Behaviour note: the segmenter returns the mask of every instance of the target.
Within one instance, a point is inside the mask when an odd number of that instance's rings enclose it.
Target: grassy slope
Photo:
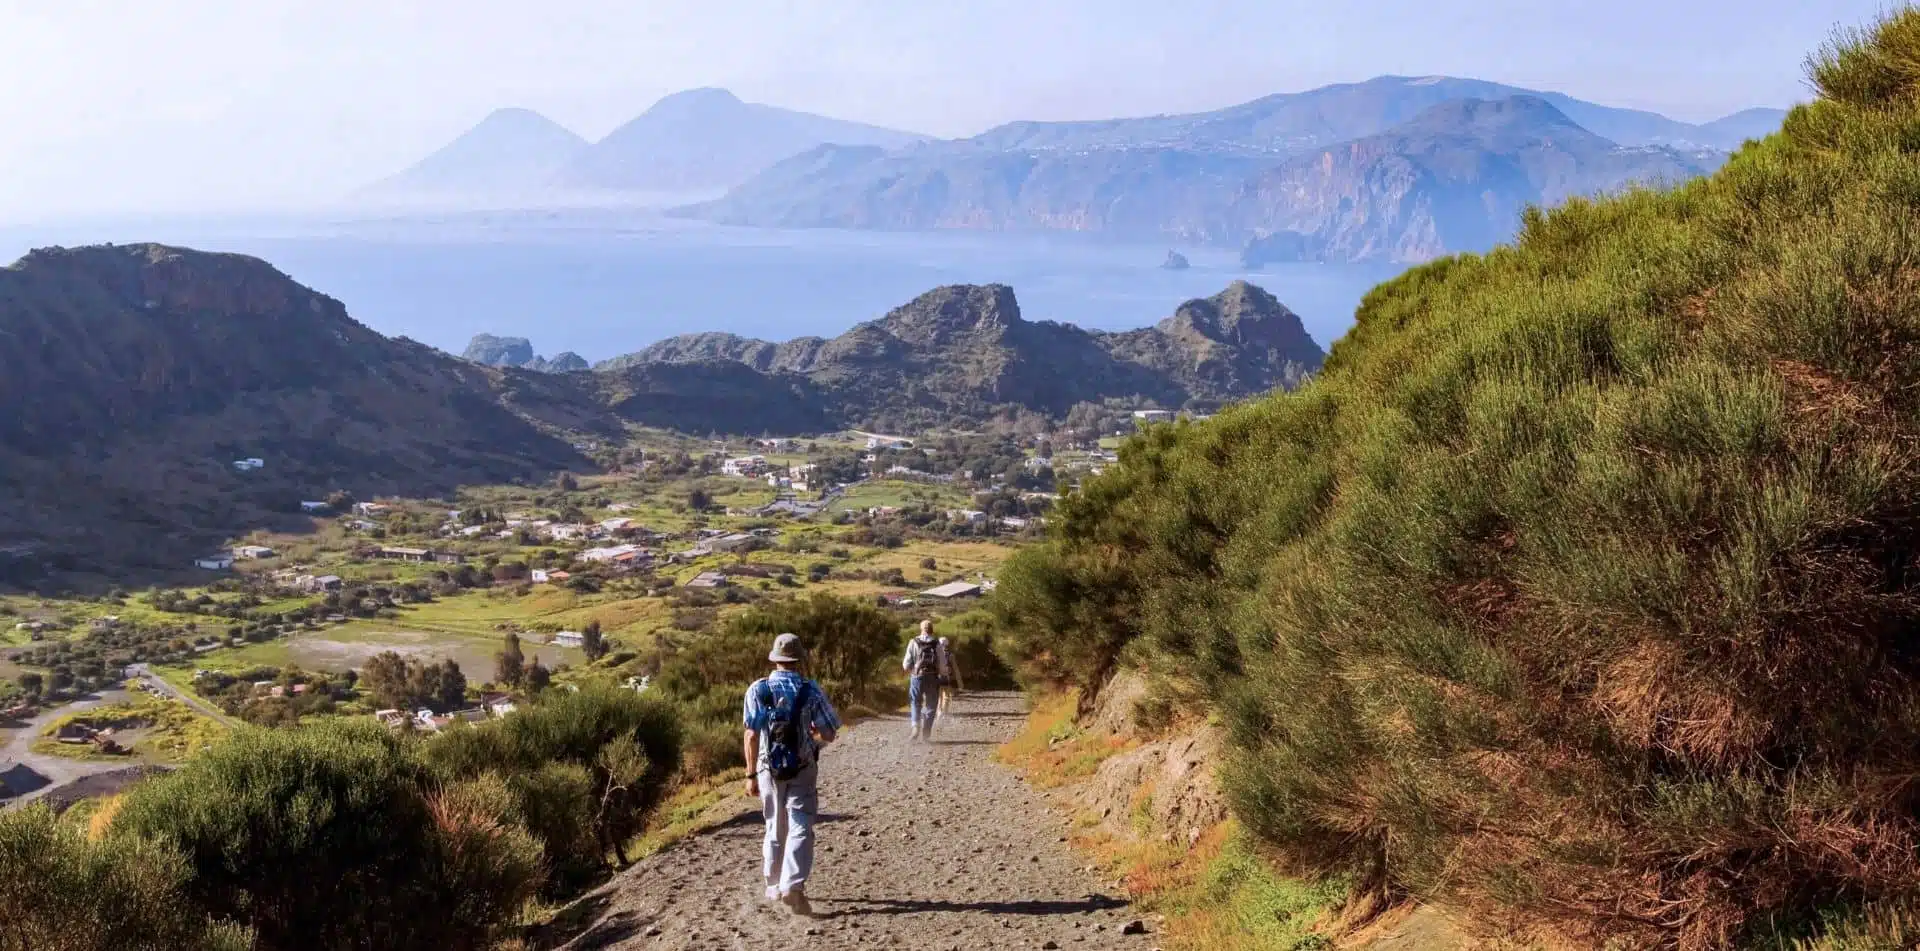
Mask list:
[[[1027,659],[1040,672],[1070,656],[1091,671],[1111,644],[1140,637],[1226,715],[1238,753],[1226,774],[1240,819],[1262,839],[1371,888],[1439,898],[1634,942],[1720,947],[1822,907],[1920,894],[1920,831],[1909,777],[1920,769],[1920,665],[1909,643],[1920,605],[1911,541],[1919,503],[1920,351],[1920,14],[1909,12],[1826,53],[1814,72],[1822,100],[1793,112],[1782,134],[1742,150],[1722,172],[1669,193],[1639,192],[1528,216],[1516,246],[1421,267],[1373,292],[1319,380],[1304,391],[1129,442],[1123,467],[1069,505],[1058,545],[1010,572],[1001,589],[1041,631]],[[1077,656],[1058,639],[1108,639]]]

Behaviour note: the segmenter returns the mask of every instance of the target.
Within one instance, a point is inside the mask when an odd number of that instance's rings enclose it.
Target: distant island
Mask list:
[[[965,139],[943,140],[740,100],[725,89],[696,89],[670,95],[596,143],[525,109],[501,109],[435,154],[354,196],[366,202],[473,202],[531,208],[549,202],[682,199],[674,214],[732,225],[887,230],[1073,231],[1129,240],[1242,249],[1258,261],[1417,262],[1459,251],[1483,251],[1512,235],[1518,209],[1639,185],[1669,185],[1710,172],[1744,142],[1780,128],[1783,109],[1749,109],[1700,125],[1549,92],[1467,78],[1385,76],[1268,96],[1210,112],[1084,122],[1013,121]]]
[[[1169,250],[1165,259],[1160,267],[1166,270],[1180,271],[1189,269],[1190,263],[1187,258],[1176,251]]]

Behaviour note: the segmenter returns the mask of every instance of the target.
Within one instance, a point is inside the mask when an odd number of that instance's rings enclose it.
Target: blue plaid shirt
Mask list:
[[[801,712],[801,719],[816,729],[838,731],[841,727],[841,722],[834,708],[818,684],[804,678],[794,671],[776,670],[766,678],[751,685],[744,696],[743,727],[759,732],[761,737],[758,767],[766,766],[770,741],[767,735],[773,710],[763,702],[768,687],[775,698],[792,704],[803,683],[812,685],[806,710]],[[819,744],[808,731],[802,731],[802,756],[807,760],[817,760]]]

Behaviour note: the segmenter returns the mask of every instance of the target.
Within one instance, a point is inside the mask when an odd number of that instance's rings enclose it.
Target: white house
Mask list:
[[[235,460],[232,464],[235,469],[242,472],[260,469],[264,467],[264,461],[256,456],[243,459]]]
[[[232,554],[235,559],[249,560],[269,558],[275,555],[274,549],[268,547],[255,545],[247,545],[234,548]]]
[[[866,448],[870,450],[883,449],[899,449],[912,448],[913,440],[904,438],[887,436],[870,436],[866,442]]]
[[[553,645],[564,647],[581,648],[584,643],[584,635],[579,632],[569,631],[562,631],[554,634],[550,641]]]
[[[946,514],[950,520],[971,523],[984,522],[987,518],[987,512],[976,510],[949,510]]]
[[[390,506],[382,503],[372,502],[361,502],[354,505],[354,511],[358,514],[369,517],[381,515],[388,511]]]
[[[233,562],[233,556],[224,553],[196,559],[194,563],[197,567],[208,570],[222,571],[231,569]]]
[[[745,533],[734,533],[711,539],[707,544],[710,550],[723,552],[735,550],[747,544],[752,541],[753,536]]]
[[[594,548],[583,551],[576,556],[577,560],[593,562],[611,562],[622,556],[642,550],[639,546],[629,544],[616,546]]]
[[[549,583],[550,579],[549,572],[545,569],[539,569],[537,568],[530,571],[530,582],[537,584],[542,584]]]
[[[300,505],[303,511],[312,513],[325,511],[329,509],[328,503],[324,501],[301,501]]]
[[[634,519],[626,517],[615,517],[604,520],[599,523],[601,528],[609,532],[617,532],[625,529],[633,525]]]
[[[766,469],[767,465],[765,457],[761,455],[752,455],[741,457],[731,458],[723,461],[721,469],[723,475],[749,477],[756,476]]]
[[[1135,410],[1132,415],[1136,425],[1148,423],[1170,422],[1176,417],[1172,411],[1161,410]]]

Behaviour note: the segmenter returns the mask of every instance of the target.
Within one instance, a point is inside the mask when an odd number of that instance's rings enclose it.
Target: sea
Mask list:
[[[559,210],[370,216],[103,219],[0,228],[0,261],[12,261],[33,247],[152,241],[261,257],[302,283],[342,301],[357,320],[389,336],[405,336],[457,354],[475,333],[527,337],[542,356],[571,350],[591,361],[607,359],[684,332],[723,331],[771,340],[836,335],[942,284],[1001,283],[1013,287],[1024,317],[1113,331],[1148,326],[1172,314],[1182,301],[1213,295],[1240,278],[1262,286],[1300,315],[1309,333],[1325,347],[1349,328],[1361,296],[1402,269],[1391,265],[1281,264],[1249,272],[1232,250],[1119,244],[1077,236],[991,233],[909,233],[733,228],[632,211]],[[1162,268],[1169,250],[1178,250],[1191,264],[1185,271]]]

